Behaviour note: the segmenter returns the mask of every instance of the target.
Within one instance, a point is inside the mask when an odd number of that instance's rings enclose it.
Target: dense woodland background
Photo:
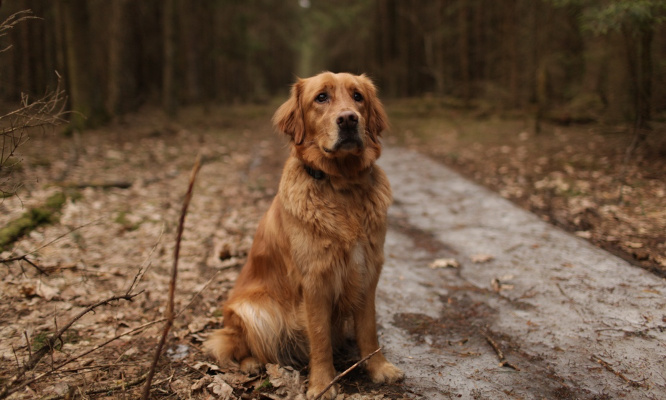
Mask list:
[[[72,114],[74,127],[94,126],[146,104],[162,104],[170,113],[184,105],[209,102],[229,103],[265,101],[285,92],[295,76],[307,76],[322,70],[365,72],[375,79],[384,97],[437,96],[459,107],[475,106],[489,111],[526,110],[540,117],[563,122],[632,122],[647,128],[650,120],[666,117],[666,34],[662,22],[666,13],[665,0],[293,0],[276,2],[268,0],[53,0],[15,0],[0,2],[0,17],[2,21],[20,10],[31,10],[37,18],[15,26],[0,41],[0,60],[0,100],[17,101],[23,92],[35,97],[56,86],[58,73],[62,76],[71,107],[88,118]]]

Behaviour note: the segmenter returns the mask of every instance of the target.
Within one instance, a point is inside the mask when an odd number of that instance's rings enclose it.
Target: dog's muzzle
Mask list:
[[[338,139],[333,147],[332,151],[336,151],[340,150],[351,151],[363,148],[363,142],[360,136],[358,126],[359,119],[357,114],[352,111],[346,111],[339,114],[336,120],[338,127]]]

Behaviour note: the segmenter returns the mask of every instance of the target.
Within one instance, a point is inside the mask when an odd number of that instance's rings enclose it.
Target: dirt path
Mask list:
[[[243,262],[258,221],[274,195],[286,152],[284,142],[273,135],[269,124],[271,108],[227,109],[181,116],[178,124],[167,123],[161,115],[142,114],[73,140],[49,136],[35,137],[23,157],[25,187],[20,198],[5,199],[0,205],[0,226],[57,191],[66,191],[68,198],[58,224],[43,226],[23,238],[0,258],[26,254],[47,273],[42,275],[27,262],[0,264],[0,385],[4,385],[52,332],[90,304],[127,290],[137,278],[135,301],[114,302],[80,318],[68,331],[60,348],[36,367],[37,375],[114,337],[118,338],[20,390],[12,398],[63,398],[102,390],[92,398],[136,398],[141,388],[135,382],[148,370],[161,325],[139,328],[163,316],[174,244],[173,236],[188,175],[196,154],[201,152],[205,161],[197,182],[182,242],[176,310],[185,310],[177,318],[153,387],[154,398],[207,398],[220,392],[228,381],[234,398],[293,398],[303,386],[302,376],[271,370],[258,376],[216,375],[200,347],[204,336],[222,323],[218,311]],[[387,171],[395,193],[386,248],[387,260],[379,291],[381,338],[387,356],[406,370],[407,380],[399,386],[370,386],[362,373],[351,374],[342,384],[348,398],[389,398],[568,399],[617,398],[656,399],[666,397],[666,337],[665,282],[547,224],[496,195],[465,180],[439,164],[413,152],[395,147],[386,149],[380,163]],[[460,268],[428,268],[434,260],[455,259]],[[340,370],[354,363],[354,355],[336,365]],[[130,182],[125,187],[104,187],[105,182]]]
[[[516,398],[583,399],[613,398],[656,399],[666,397],[666,282],[542,221],[535,216],[416,153],[397,148],[386,150],[380,163],[386,170],[394,190],[395,204],[391,210],[392,227],[387,240],[387,265],[380,286],[382,337],[389,356],[405,369],[410,390],[426,398],[457,398],[512,399]],[[459,262],[460,268],[430,269],[429,264],[440,258],[452,258]],[[500,351],[508,364],[500,366]]]

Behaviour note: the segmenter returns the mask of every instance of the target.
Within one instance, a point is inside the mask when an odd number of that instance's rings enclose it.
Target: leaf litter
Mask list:
[[[24,260],[0,264],[0,388],[15,377],[16,371],[29,360],[45,339],[93,303],[133,290],[138,295],[130,301],[115,301],[99,307],[75,320],[51,353],[25,374],[25,381],[38,378],[9,397],[15,399],[83,397],[105,399],[138,398],[162,329],[178,218],[191,167],[198,153],[204,160],[187,216],[181,245],[175,308],[177,315],[153,380],[151,398],[224,399],[253,398],[293,399],[303,395],[306,372],[272,365],[257,376],[221,369],[202,350],[201,344],[210,331],[223,325],[220,309],[247,255],[258,221],[271,203],[288,149],[282,139],[273,133],[270,122],[273,106],[244,107],[206,111],[197,108],[185,109],[175,121],[167,119],[160,110],[146,110],[70,140],[56,134],[36,135],[29,146],[22,147],[23,168],[20,172],[24,187],[18,196],[0,201],[0,226],[45,201],[59,187],[69,191],[58,223],[40,226],[0,254],[1,260],[24,255],[47,274],[43,274]],[[341,398],[384,398],[384,394],[361,376]],[[390,398],[403,398],[395,388],[387,392]]]

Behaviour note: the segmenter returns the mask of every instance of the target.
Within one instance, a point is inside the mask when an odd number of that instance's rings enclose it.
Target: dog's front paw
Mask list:
[[[374,383],[391,383],[399,381],[403,379],[404,375],[403,371],[396,367],[391,363],[386,361],[378,365],[368,365],[368,372],[371,378]]]
[[[307,399],[310,400],[314,399],[327,387],[329,382],[317,385],[310,384],[307,392]],[[335,399],[338,393],[338,389],[336,384],[333,384],[319,399],[326,400],[330,400]]]

